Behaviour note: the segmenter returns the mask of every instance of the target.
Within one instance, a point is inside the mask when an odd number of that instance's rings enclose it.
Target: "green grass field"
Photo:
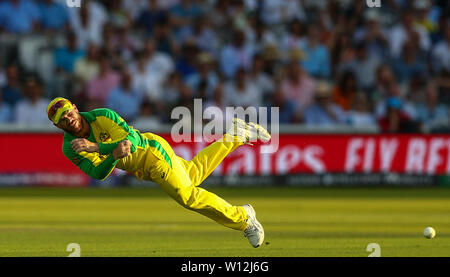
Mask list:
[[[254,206],[266,232],[266,244],[254,250],[240,232],[228,229],[200,215],[182,208],[159,189],[86,189],[10,188],[0,190],[0,256],[52,256],[63,257],[71,254],[65,250],[69,243],[78,243],[81,247],[81,256],[171,256],[223,256],[227,257],[260,256],[293,256],[297,257],[316,256],[344,256],[365,257],[371,254],[365,250],[369,243],[378,243],[381,248],[381,256],[450,256],[450,189],[372,188],[209,188],[235,205],[250,203]],[[426,226],[433,226],[437,232],[436,238],[429,240],[421,235]]]

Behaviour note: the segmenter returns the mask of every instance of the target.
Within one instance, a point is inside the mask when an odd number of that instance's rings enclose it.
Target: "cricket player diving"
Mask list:
[[[156,183],[170,196],[181,205],[186,208],[197,212],[229,228],[242,231],[254,248],[258,247],[264,242],[264,231],[262,225],[257,220],[255,211],[251,205],[235,206],[216,195],[198,186],[213,172],[226,156],[240,146],[258,140],[265,142],[269,141],[271,136],[262,126],[235,118],[231,129],[219,140],[211,144],[198,153],[191,161],[187,161],[175,154],[168,142],[158,135],[151,133],[141,133],[130,126],[115,112],[109,109],[96,109],[89,112],[80,112],[77,107],[65,98],[58,97],[51,101],[47,108],[48,117],[54,125],[65,132],[62,149],[64,155],[75,165],[92,178],[103,180],[108,177],[115,167],[133,174],[138,178]]]

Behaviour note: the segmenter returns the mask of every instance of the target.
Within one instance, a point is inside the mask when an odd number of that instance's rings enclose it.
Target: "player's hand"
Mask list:
[[[71,143],[73,150],[78,154],[84,151],[90,153],[98,152],[99,150],[98,144],[96,143],[90,142],[89,140],[81,138],[73,140],[72,139]]]
[[[124,140],[116,146],[112,153],[115,160],[120,159],[129,156],[131,153],[131,147],[132,143],[128,140]]]

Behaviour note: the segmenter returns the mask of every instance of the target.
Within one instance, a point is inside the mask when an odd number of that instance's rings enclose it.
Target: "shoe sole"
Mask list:
[[[262,234],[261,238],[258,244],[258,245],[255,246],[251,245],[255,248],[257,248],[263,243],[265,236],[264,228],[263,228],[261,223],[257,220],[256,216],[256,212],[254,208],[249,204],[247,204],[243,206],[247,206],[249,209],[250,210],[248,211],[246,210],[249,216],[249,217],[253,217],[255,222],[260,230],[261,230]],[[250,211],[251,214],[249,214],[249,212]]]

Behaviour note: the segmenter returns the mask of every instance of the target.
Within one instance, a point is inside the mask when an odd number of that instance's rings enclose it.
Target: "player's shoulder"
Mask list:
[[[92,110],[90,113],[94,118],[100,122],[104,122],[105,118],[107,118],[107,122],[109,120],[114,122],[118,124],[125,122],[125,121],[118,113],[113,110],[106,108],[100,108],[98,109]]]
[[[117,114],[116,112],[110,109],[106,108],[100,108],[93,110],[89,112],[88,113],[96,117],[102,116],[106,116],[108,117]]]
[[[111,119],[115,119],[120,117],[116,112],[108,108],[100,108],[92,110],[91,111],[87,113],[95,118],[102,117],[106,117]]]

